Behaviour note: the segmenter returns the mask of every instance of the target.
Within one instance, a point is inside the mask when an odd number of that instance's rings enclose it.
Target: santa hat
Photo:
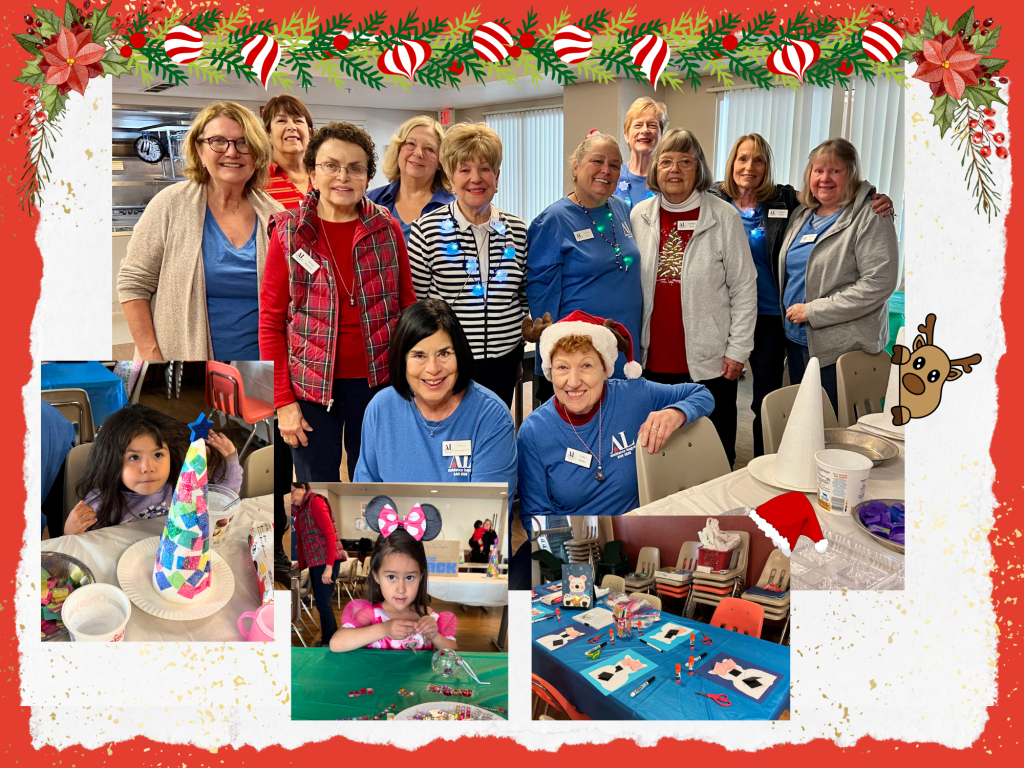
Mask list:
[[[542,369],[546,379],[551,380],[551,357],[553,349],[558,341],[569,336],[584,336],[590,338],[595,349],[601,355],[608,377],[613,375],[619,351],[624,352],[627,362],[623,371],[628,379],[640,378],[642,366],[634,360],[632,339],[627,329],[620,323],[594,316],[577,309],[561,320],[553,323],[549,314],[532,322],[528,319],[523,320],[523,334],[527,341],[539,342],[538,347],[542,360]]]
[[[750,510],[749,514],[756,524],[787,557],[791,556],[801,535],[808,536],[814,543],[815,551],[821,554],[826,551],[828,543],[824,538],[812,505],[803,493],[791,492],[776,497],[760,506],[755,510]]]

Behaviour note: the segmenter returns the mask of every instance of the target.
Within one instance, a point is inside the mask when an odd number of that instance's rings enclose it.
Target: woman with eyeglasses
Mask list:
[[[364,196],[376,169],[375,145],[367,132],[349,123],[331,122],[312,137],[303,159],[310,176],[310,191],[298,208],[275,215],[270,223],[271,237],[266,276],[261,293],[260,338],[261,359],[275,361],[275,402],[281,436],[291,448],[297,481],[331,481],[340,477],[343,434],[349,479],[353,477],[360,453],[363,416],[371,399],[389,380],[389,343],[402,310],[415,302],[405,241],[396,218]]]
[[[139,359],[154,361],[168,360],[259,359],[258,330],[259,294],[269,244],[267,230],[270,216],[283,208],[264,192],[273,149],[264,127],[250,110],[231,101],[209,105],[195,119],[184,141],[187,181],[167,187],[153,198],[135,227],[117,281],[118,293]]]

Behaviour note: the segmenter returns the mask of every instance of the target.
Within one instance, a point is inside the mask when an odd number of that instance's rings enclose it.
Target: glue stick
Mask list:
[[[694,647],[695,637],[695,633],[691,631],[690,640],[690,644],[692,650]]]
[[[675,666],[675,674],[676,682],[679,683],[681,682],[681,664],[677,663]]]
[[[611,643],[611,645],[614,645],[614,633],[612,628],[609,628],[609,635]]]
[[[693,676],[693,673],[694,657],[690,655],[688,663],[689,675]]]

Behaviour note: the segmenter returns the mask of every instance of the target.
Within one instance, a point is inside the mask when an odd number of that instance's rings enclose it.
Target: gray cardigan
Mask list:
[[[862,182],[855,201],[842,212],[834,225],[815,242],[807,262],[805,298],[809,355],[818,358],[821,366],[833,365],[842,354],[856,349],[875,355],[888,344],[888,300],[898,286],[899,276],[898,246],[893,219],[876,215],[872,210],[870,196],[875,190],[869,182]],[[793,214],[783,244],[779,267],[780,297],[785,289],[787,252],[813,210],[801,205]]]
[[[150,201],[134,230],[118,275],[117,285],[119,302],[141,299],[150,301],[156,339],[164,359],[201,361],[213,358],[212,341],[208,325],[205,279],[202,257],[202,238],[207,205],[206,186],[189,181],[175,184],[161,191]],[[261,286],[269,243],[268,232],[269,216],[284,208],[260,189],[247,194],[258,220],[256,244],[258,281]]]
[[[743,225],[735,207],[707,192],[702,192],[697,226],[685,249],[681,280],[682,303],[687,363],[693,381],[703,381],[720,377],[724,357],[744,364],[752,351],[757,312],[756,271]],[[662,198],[660,194],[636,204],[630,213],[633,235],[641,254],[641,279],[643,306],[641,341],[641,361],[646,364],[650,341],[650,323],[653,311],[660,246],[660,212]]]

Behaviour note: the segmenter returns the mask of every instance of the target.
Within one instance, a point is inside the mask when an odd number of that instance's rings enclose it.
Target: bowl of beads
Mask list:
[[[445,680],[453,680],[459,677],[462,670],[462,661],[457,652],[450,650],[436,650],[433,655],[431,665],[434,673]]]
[[[394,720],[430,720],[434,721],[445,720],[501,720],[505,719],[497,712],[473,705],[442,701],[440,702],[427,702],[419,704],[402,711],[395,715]],[[501,707],[495,710],[504,711]]]

